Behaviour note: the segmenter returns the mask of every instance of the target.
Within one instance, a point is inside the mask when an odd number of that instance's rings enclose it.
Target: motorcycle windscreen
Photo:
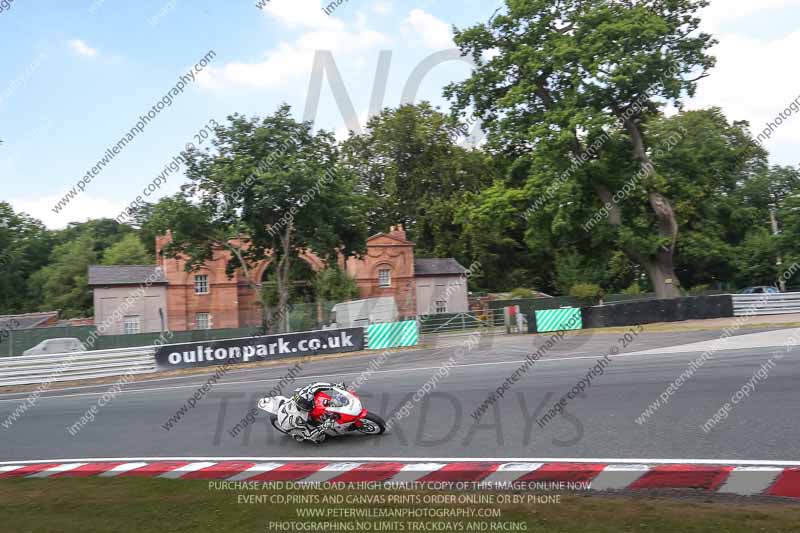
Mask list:
[[[327,393],[330,397],[329,403],[329,407],[338,408],[347,407],[351,402],[349,398],[343,394],[335,390],[327,391]]]

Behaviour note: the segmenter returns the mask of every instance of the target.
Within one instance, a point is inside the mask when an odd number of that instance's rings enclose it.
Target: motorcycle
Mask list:
[[[333,437],[351,434],[380,435],[386,431],[385,421],[379,415],[367,411],[358,396],[353,392],[341,387],[333,387],[319,391],[314,396],[312,409],[307,412],[300,409],[297,404],[297,397],[274,396],[263,398],[258,402],[258,408],[269,413],[272,426],[280,432],[290,436],[299,442],[307,440],[317,443],[323,442],[327,436]],[[306,423],[306,416],[312,423],[310,428]]]

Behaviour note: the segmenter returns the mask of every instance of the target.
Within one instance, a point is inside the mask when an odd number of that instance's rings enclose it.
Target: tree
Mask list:
[[[338,302],[359,297],[359,289],[356,280],[346,272],[337,266],[333,265],[317,273],[314,282],[315,289],[318,300],[331,301]]]
[[[282,105],[276,113],[263,119],[249,119],[237,114],[228,117],[228,124],[215,127],[214,151],[194,149],[184,153],[189,182],[177,196],[161,201],[153,210],[154,227],[173,230],[173,242],[166,253],[187,256],[187,268],[195,268],[210,258],[216,250],[225,249],[233,255],[228,265],[229,274],[240,268],[252,284],[260,289],[261,280],[253,279],[248,265],[267,259],[275,263],[276,303],[265,302],[265,324],[275,324],[274,317],[284,315],[289,302],[291,283],[291,264],[309,249],[328,262],[363,250],[366,237],[366,220],[361,198],[355,193],[356,178],[339,165],[339,155],[333,134],[322,131],[314,134],[310,124],[295,121],[290,115],[290,106]],[[283,330],[287,324],[283,319],[278,327]]]
[[[65,229],[54,232],[55,242],[61,244],[76,240],[85,235],[90,236],[94,244],[93,250],[98,257],[102,256],[106,249],[117,243],[126,235],[131,233],[135,230],[127,225],[118,223],[115,219],[103,218],[101,219],[95,219],[84,222],[70,222]]]
[[[492,291],[503,291],[520,286],[532,286],[545,292],[552,292],[553,249],[540,231],[533,234],[544,238],[544,243],[529,245],[525,240],[526,226],[519,214],[524,207],[525,193],[502,180],[498,180],[479,194],[468,194],[456,214],[456,221],[464,227],[461,238],[472,260],[479,262],[481,266],[479,273],[470,278],[470,284],[480,289]]]
[[[680,105],[681,96],[694,93],[696,80],[707,75],[715,60],[705,52],[715,43],[708,34],[697,33],[699,21],[694,14],[708,3],[704,0],[527,0],[506,0],[507,12],[493,17],[490,21],[456,33],[456,42],[464,54],[475,58],[477,66],[468,80],[448,86],[444,93],[453,100],[455,109],[463,113],[471,106],[490,134],[490,145],[503,152],[529,158],[536,187],[530,190],[532,200],[554,183],[570,191],[586,189],[578,200],[586,202],[591,191],[593,202],[607,207],[609,212],[602,224],[610,224],[615,229],[615,244],[646,270],[659,297],[675,297],[681,294],[673,263],[680,230],[674,205],[666,193],[669,183],[653,162],[653,146],[644,130],[666,101]],[[638,201],[648,210],[633,223],[611,199],[632,175],[643,168],[645,172],[636,185]],[[624,157],[625,166],[613,173],[596,162],[607,150]],[[625,143],[627,151],[611,138],[616,135]]]
[[[156,253],[156,238],[159,234],[158,230],[151,221],[154,215],[155,203],[145,202],[136,206],[132,211],[129,225],[136,229],[143,244],[147,252],[150,256],[155,257]]]
[[[137,234],[133,233],[127,234],[119,241],[105,250],[102,260],[102,264],[107,265],[144,265],[153,263],[153,259],[149,255],[144,245]]]
[[[796,265],[800,260],[800,244],[797,237],[800,233],[800,168],[775,166],[771,169],[765,180],[768,185],[768,192],[760,195],[763,204],[766,195],[768,199],[767,211],[770,211],[771,232],[775,226],[778,230],[778,235],[771,238],[775,241],[775,253],[781,264],[779,275],[786,275],[790,277],[784,281],[788,288],[800,286],[800,279],[796,275],[798,269]]]
[[[31,275],[46,264],[53,244],[53,234],[45,228],[41,222],[23,213],[16,213],[10,204],[0,201],[0,272],[0,314],[10,314],[27,312],[37,309],[36,301],[31,299],[28,289],[28,281]]]
[[[455,221],[455,213],[463,201],[465,193],[479,191],[491,183],[493,172],[491,159],[482,151],[465,149],[456,143],[465,129],[453,118],[444,114],[425,101],[417,105],[404,105],[394,109],[387,109],[370,120],[363,135],[352,135],[343,145],[343,165],[359,178],[359,191],[368,198],[368,217],[370,234],[382,231],[394,224],[401,223],[417,246],[417,253],[422,256],[455,255],[466,261],[465,251],[461,245],[462,226]]]
[[[681,229],[675,264],[682,281],[688,286],[725,284],[737,279],[741,255],[739,248],[753,228],[765,225],[768,221],[767,212],[760,221],[751,214],[742,213],[743,205],[739,191],[755,180],[767,169],[767,153],[753,142],[745,122],[729,122],[719,108],[710,109],[682,112],[669,118],[661,117],[652,120],[645,131],[655,149],[653,160],[665,182],[663,190],[674,201],[677,222]],[[746,259],[757,263],[760,258],[754,257]],[[625,203],[625,210],[637,207]]]
[[[93,304],[91,291],[88,285],[88,267],[97,262],[97,257],[94,251],[95,243],[92,237],[88,234],[80,236],[78,239],[55,246],[51,254],[49,264],[33,274],[31,278],[31,285],[35,293],[41,295],[40,310],[61,310],[63,316],[67,318],[91,316]]]

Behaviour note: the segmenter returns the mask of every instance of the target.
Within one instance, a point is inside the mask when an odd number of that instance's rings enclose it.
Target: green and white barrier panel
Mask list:
[[[567,330],[577,330],[582,329],[582,317],[580,308],[558,308],[560,309],[540,310],[535,311],[536,325],[537,332],[547,332]]]
[[[418,326],[416,320],[407,320],[409,321],[386,323],[372,324],[367,327],[367,335],[368,349],[375,350],[399,347],[417,346],[418,342]]]

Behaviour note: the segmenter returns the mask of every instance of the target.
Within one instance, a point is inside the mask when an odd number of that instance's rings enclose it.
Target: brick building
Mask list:
[[[341,258],[340,264],[356,281],[362,298],[394,296],[401,317],[409,317],[424,314],[464,312],[468,311],[465,269],[454,259],[414,259],[414,242],[409,241],[402,226],[392,226],[389,232],[376,234],[367,239],[364,257]],[[170,330],[237,328],[259,324],[261,319],[258,291],[239,268],[230,279],[225,271],[232,253],[221,249],[198,270],[187,273],[185,260],[165,257],[160,253],[171,240],[171,235],[163,235],[156,238],[158,265],[150,266],[149,271],[156,269],[160,276],[157,290],[164,292],[163,314]],[[105,302],[123,300],[137,283],[143,283],[147,272],[140,267],[103,267],[101,276],[92,276],[93,284],[96,304],[99,298]],[[136,310],[147,316],[126,315],[125,320],[142,324],[140,332],[159,331],[153,327],[160,322],[153,314],[153,306],[142,306]],[[314,272],[325,268],[325,262],[310,251],[301,256]],[[251,266],[251,279],[260,282],[270,263],[268,259]],[[108,305],[95,305],[95,322],[103,321]],[[132,274],[139,272],[141,279],[133,279]]]

